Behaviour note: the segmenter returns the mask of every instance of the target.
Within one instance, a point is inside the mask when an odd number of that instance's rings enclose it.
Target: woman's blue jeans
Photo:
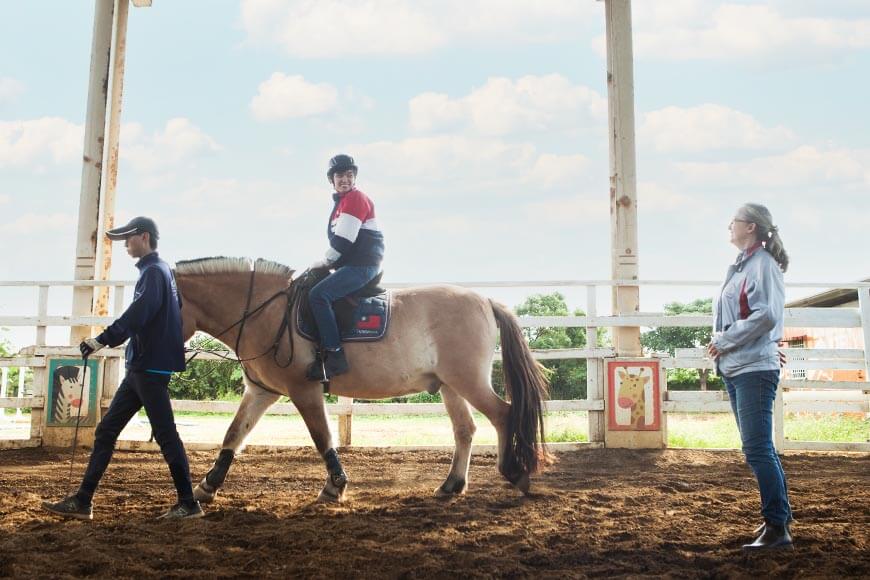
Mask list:
[[[779,371],[757,371],[724,378],[742,442],[742,451],[758,482],[761,499],[761,512],[765,520],[777,525],[784,525],[793,518],[789,502],[786,478],[773,442],[773,409],[779,378]]]
[[[332,305],[336,301],[362,288],[378,274],[380,266],[343,266],[322,280],[312,288],[309,294],[309,303],[320,333],[321,347],[333,350],[341,346],[340,335]]]

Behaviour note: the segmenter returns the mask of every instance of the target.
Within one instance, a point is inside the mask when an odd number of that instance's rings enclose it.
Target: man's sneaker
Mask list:
[[[177,503],[165,513],[158,517],[157,519],[177,520],[182,519],[195,519],[204,517],[204,513],[198,501],[195,501],[191,504],[181,503]]]
[[[69,518],[84,520],[93,520],[93,512],[91,504],[85,504],[80,501],[77,496],[73,495],[66,498],[56,503],[46,502],[42,502],[42,507],[46,510],[54,514]]]

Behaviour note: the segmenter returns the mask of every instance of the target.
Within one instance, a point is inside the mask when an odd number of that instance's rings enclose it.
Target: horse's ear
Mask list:
[[[622,380],[626,380],[628,376],[625,370],[623,369],[619,369],[618,372],[619,378]]]

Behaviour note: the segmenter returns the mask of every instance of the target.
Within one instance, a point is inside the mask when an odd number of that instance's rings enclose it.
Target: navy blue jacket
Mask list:
[[[156,251],[139,259],[136,265],[140,272],[140,276],[135,287],[133,301],[124,313],[96,338],[100,343],[114,348],[130,338],[126,350],[126,369],[134,371],[185,371],[184,344],[182,334],[181,304],[175,281],[169,265],[159,257]]]

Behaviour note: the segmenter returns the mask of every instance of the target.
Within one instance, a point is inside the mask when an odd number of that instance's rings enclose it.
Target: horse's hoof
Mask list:
[[[194,490],[194,498],[201,503],[212,503],[215,499],[217,492],[217,488],[209,491],[205,488],[203,483],[199,483]]]
[[[525,495],[529,495],[530,485],[530,478],[528,473],[523,473],[519,478],[512,483],[517,490],[521,491]]]
[[[467,487],[465,480],[453,479],[448,478],[444,483],[435,490],[434,494],[436,498],[450,498],[459,496],[465,494]]]
[[[332,490],[327,490],[325,487],[319,494],[317,498],[317,503],[342,503],[344,496],[344,490],[341,490],[337,496]]]
[[[439,499],[448,499],[458,497],[466,494],[464,489],[457,492],[446,491],[441,486],[434,491],[434,496]]]

